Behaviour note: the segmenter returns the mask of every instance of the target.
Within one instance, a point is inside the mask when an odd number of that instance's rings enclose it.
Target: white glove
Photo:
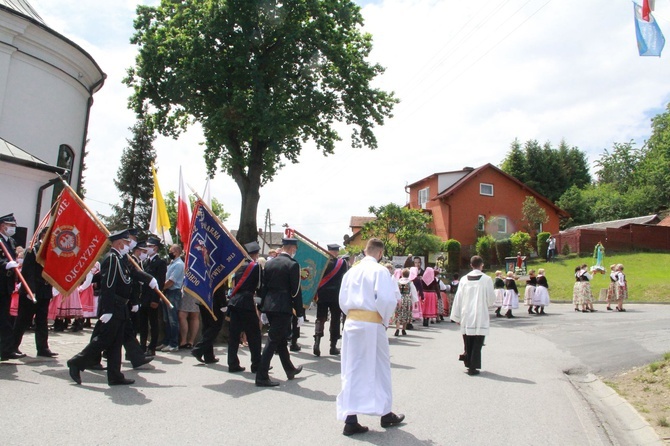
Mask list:
[[[139,308],[139,305],[133,305],[131,309],[131,312],[135,313],[138,312]]]
[[[225,307],[221,307],[220,310],[221,312],[225,314],[227,311],[228,307],[226,305]]]
[[[15,261],[11,261],[6,264],[6,270],[10,270],[11,269],[16,268],[20,265]]]
[[[108,313],[101,315],[99,319],[102,323],[107,323],[111,320],[112,316],[112,313]]]
[[[302,317],[298,317],[297,322],[297,327],[300,328],[304,323],[304,317],[300,316]]]
[[[23,264],[24,260],[23,258],[19,258],[18,260],[17,258],[17,262],[21,265]]]
[[[261,313],[261,318],[260,318],[263,325],[268,325],[269,323],[269,321],[266,314],[265,313]]]
[[[59,292],[54,286],[52,289],[52,297],[56,297],[59,293]]]
[[[158,289],[158,284],[156,279],[154,278],[153,277],[149,284],[149,287],[153,289]]]

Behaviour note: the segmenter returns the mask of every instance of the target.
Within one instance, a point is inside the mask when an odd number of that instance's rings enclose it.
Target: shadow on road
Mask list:
[[[360,443],[364,443],[383,446],[393,446],[397,445],[408,446],[417,446],[421,445],[430,446],[440,444],[430,440],[420,440],[412,434],[401,429],[405,423],[403,423],[397,427],[386,430],[379,427],[379,425],[375,426],[370,425],[371,430],[367,433],[361,435],[349,437],[352,440],[358,441]],[[364,423],[362,420],[361,424],[366,425],[367,419]],[[379,430],[372,430],[374,429],[381,429]]]
[[[536,384],[536,382],[529,380],[521,378],[503,376],[492,372],[486,371],[481,371],[480,377],[494,380],[504,382],[518,383],[525,384]]]

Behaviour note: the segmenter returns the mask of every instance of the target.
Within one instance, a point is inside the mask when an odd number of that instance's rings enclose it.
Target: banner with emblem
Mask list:
[[[84,279],[108,246],[107,230],[91,212],[72,189],[68,186],[64,189],[54,207],[49,223],[49,228],[44,238],[37,256],[37,260],[43,267],[43,277],[63,295],[70,294]]]
[[[322,248],[318,247],[297,231],[288,228],[285,232],[285,236],[295,238],[298,242],[298,248],[294,258],[300,264],[301,270],[301,288],[304,307],[309,306],[316,294],[320,282],[329,260],[329,256]]]
[[[222,314],[213,310],[213,298],[214,294],[236,270],[246,258],[245,250],[227,230],[206,204],[199,197],[194,206],[191,222],[189,243],[186,248],[186,267],[183,290],[195,298],[208,308],[215,319]]]

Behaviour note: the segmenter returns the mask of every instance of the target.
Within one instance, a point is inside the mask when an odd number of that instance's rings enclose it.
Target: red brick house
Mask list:
[[[530,188],[523,183],[489,163],[478,168],[467,168],[457,171],[435,173],[405,187],[409,196],[408,206],[412,209],[422,209],[432,214],[434,233],[444,240],[456,239],[464,246],[476,244],[478,232],[485,231],[497,238],[503,238],[523,229],[522,214],[522,205],[527,196],[532,196],[546,212],[549,219],[539,230],[557,234],[559,230],[559,220],[569,216],[566,212],[556,206],[548,199]]]

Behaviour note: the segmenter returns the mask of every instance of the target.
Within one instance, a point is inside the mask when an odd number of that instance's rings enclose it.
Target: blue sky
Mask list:
[[[640,145],[650,134],[650,118],[664,110],[670,98],[670,50],[661,58],[638,57],[630,0],[484,0],[473,2],[445,0],[360,0],[366,30],[374,36],[372,59],[388,69],[375,83],[382,88],[395,91],[400,100],[393,117],[377,131],[379,150],[353,150],[345,137],[333,156],[325,158],[307,143],[298,164],[286,166],[272,183],[262,189],[257,221],[261,228],[266,209],[271,209],[273,223],[291,225],[323,244],[342,241],[352,215],[367,215],[367,207],[407,201],[403,187],[433,173],[501,162],[514,138],[558,144],[562,139],[586,152],[592,161],[615,142],[637,141]],[[126,68],[133,64],[135,50],[129,43],[137,1],[75,0],[30,0],[50,27],[70,38],[89,51],[109,77],[95,98],[89,130],[90,143],[86,183],[89,203],[96,211],[107,213],[117,194],[112,182],[135,116],[125,108],[129,91],[121,83]],[[176,190],[180,165],[186,180],[197,190],[204,188],[205,172],[200,133],[196,127],[177,141],[164,138],[156,140],[161,190]],[[231,214],[228,227],[237,229],[240,198],[236,184],[221,173],[213,181],[213,193]],[[657,18],[663,31],[670,36],[670,1],[657,2]],[[380,173],[369,174],[371,166],[378,166]]]

